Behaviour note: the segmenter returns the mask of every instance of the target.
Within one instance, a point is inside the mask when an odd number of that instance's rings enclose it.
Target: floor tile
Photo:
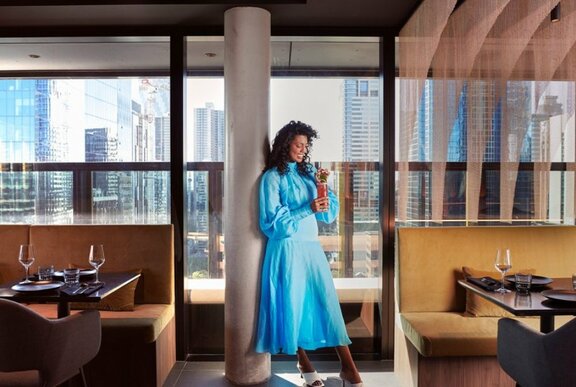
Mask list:
[[[224,362],[188,362],[184,364],[177,364],[172,371],[164,386],[169,387],[234,387],[224,376]],[[391,369],[391,363],[375,362],[356,362],[361,372],[365,387],[398,387],[398,383]],[[265,387],[286,387],[303,386],[304,382],[297,371],[294,362],[281,361],[272,363],[272,376],[269,381],[258,386]],[[342,382],[338,377],[339,366],[338,362],[313,362],[322,376],[326,387],[333,387],[342,386]]]

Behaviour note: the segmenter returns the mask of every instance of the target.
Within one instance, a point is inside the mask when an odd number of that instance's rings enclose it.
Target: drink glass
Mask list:
[[[24,266],[26,274],[25,280],[20,283],[29,283],[33,282],[29,279],[29,268],[33,263],[35,259],[35,254],[33,245],[20,245],[19,256],[18,261]]]
[[[104,249],[102,244],[95,244],[90,246],[89,261],[90,265],[94,267],[96,270],[95,280],[92,283],[97,284],[103,283],[99,279],[99,268],[105,261]]]
[[[328,195],[328,184],[323,182],[318,182],[317,185],[317,197],[327,197]]]
[[[52,265],[45,265],[43,266],[39,266],[38,269],[38,276],[39,280],[47,280],[51,281],[53,277],[54,271],[54,266]]]
[[[512,268],[510,249],[501,250],[498,248],[494,264],[496,269],[501,273],[501,284],[500,288],[499,288],[494,291],[501,293],[507,293],[511,291],[504,287],[504,280],[505,274]]]
[[[517,293],[522,294],[528,294],[530,291],[532,279],[532,275],[530,274],[516,273],[515,276],[515,287],[517,291]]]
[[[517,308],[531,308],[532,306],[531,294],[529,293],[522,294],[517,292],[515,295],[514,302],[514,306]]]
[[[576,290],[576,273],[573,273],[572,276],[572,286],[573,290]]]
[[[80,270],[79,268],[67,268],[63,270],[64,278],[64,282],[66,286],[71,286],[79,284]]]

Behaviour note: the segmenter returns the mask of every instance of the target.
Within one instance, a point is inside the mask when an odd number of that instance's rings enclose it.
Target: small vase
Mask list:
[[[326,183],[318,182],[317,185],[317,196],[320,197],[327,197],[328,195],[328,184]]]

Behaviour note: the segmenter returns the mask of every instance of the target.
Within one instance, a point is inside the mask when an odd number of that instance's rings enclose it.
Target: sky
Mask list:
[[[311,161],[342,161],[343,109],[343,79],[331,78],[291,78],[274,78],[271,82],[270,121],[270,138],[274,138],[275,132],[291,120],[299,120],[310,125],[318,131],[319,139],[315,141],[311,155]],[[188,89],[187,104],[189,114],[193,114],[193,108],[204,107],[207,102],[214,104],[215,109],[223,110],[224,106],[224,80],[220,78],[190,78],[187,85]],[[188,131],[193,131],[193,118],[188,118]],[[191,136],[187,136],[189,150],[193,149]]]

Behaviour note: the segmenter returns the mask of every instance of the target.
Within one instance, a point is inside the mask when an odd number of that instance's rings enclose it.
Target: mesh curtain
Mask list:
[[[399,94],[398,201],[398,220],[403,221],[411,220],[408,212],[411,180],[409,166],[411,161],[431,161],[430,202],[431,220],[442,221],[445,217],[444,211],[445,201],[451,194],[445,187],[449,142],[454,140],[456,126],[465,128],[465,134],[458,139],[465,154],[466,172],[466,220],[478,221],[483,191],[483,162],[496,162],[500,163],[499,186],[499,218],[504,221],[513,219],[515,193],[519,179],[520,158],[526,148],[527,135],[531,140],[531,160],[534,166],[533,177],[534,219],[545,219],[550,211],[548,197],[551,183],[550,166],[553,161],[574,160],[574,155],[562,154],[562,141],[574,141],[574,82],[561,82],[576,79],[576,0],[561,1],[560,21],[553,22],[549,14],[559,4],[559,0],[467,0],[456,8],[456,1],[424,0],[401,31],[398,42]],[[426,98],[433,98],[433,107],[423,115],[422,106]],[[424,118],[430,124],[430,134],[423,137],[421,127]],[[498,147],[497,159],[488,159],[487,148]],[[567,170],[576,170],[572,161]],[[569,183],[574,193],[574,178]],[[566,203],[573,207],[574,197]],[[429,149],[429,154],[423,154],[423,148]]]

